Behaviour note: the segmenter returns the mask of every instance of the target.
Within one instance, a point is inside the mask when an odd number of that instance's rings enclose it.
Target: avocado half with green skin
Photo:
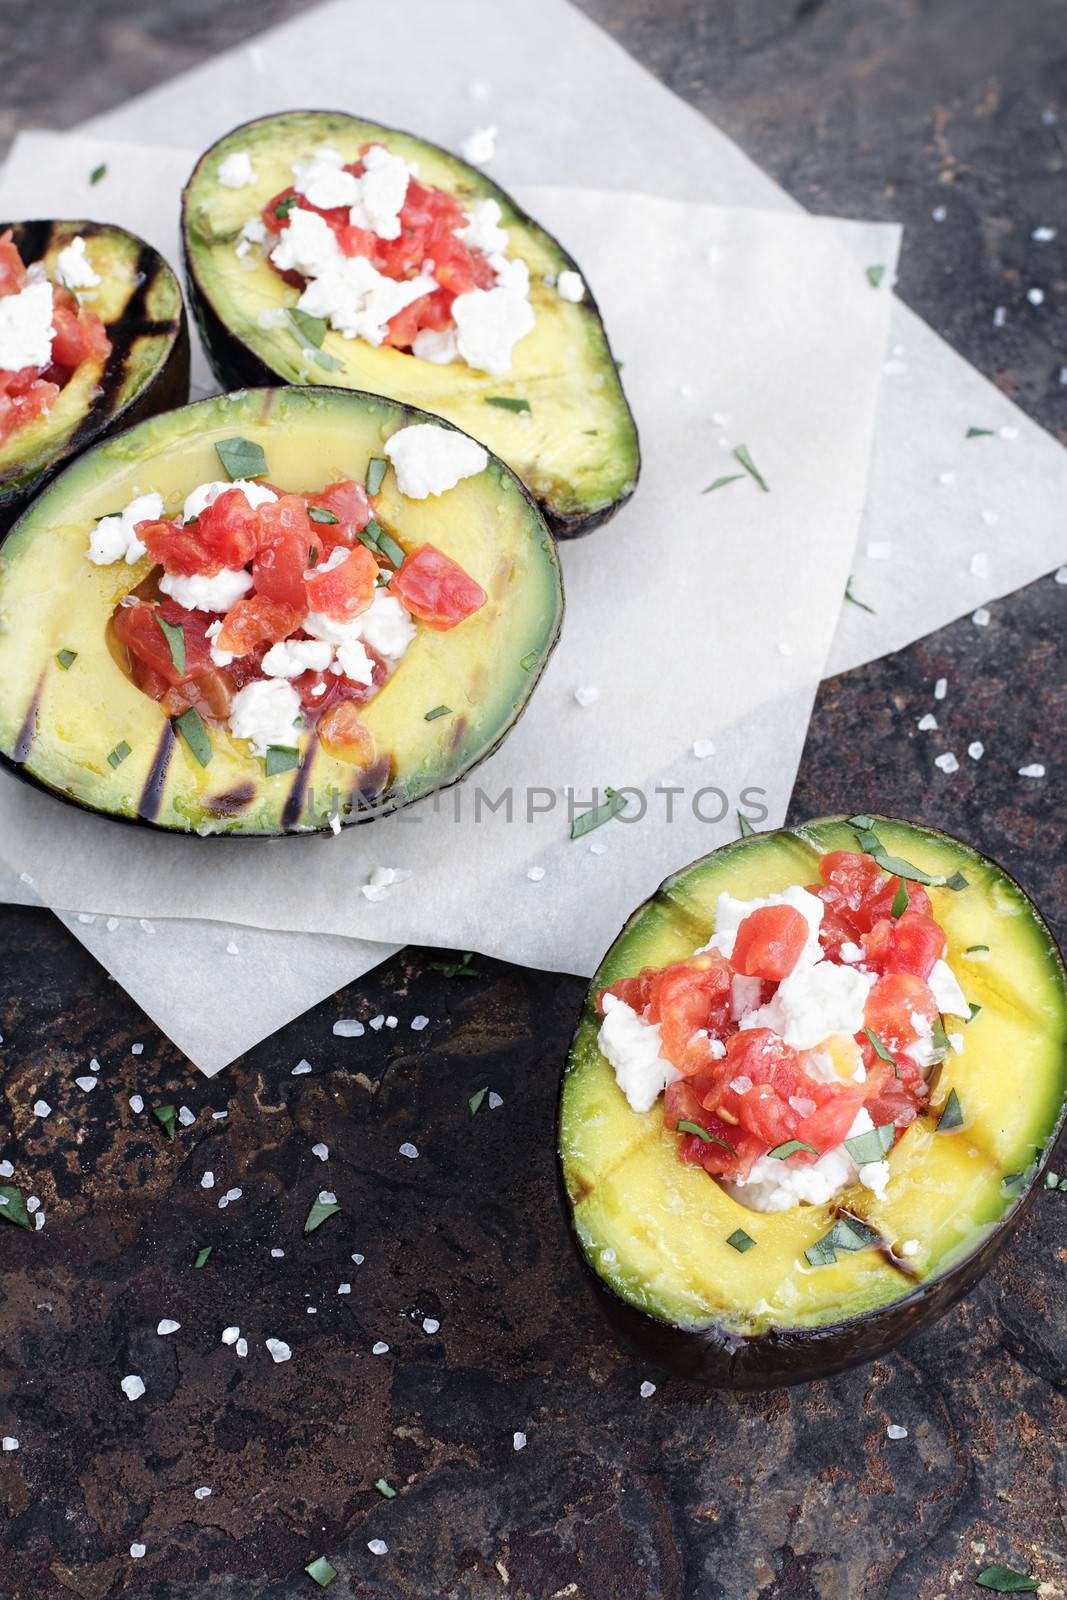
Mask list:
[[[48,412],[0,441],[0,533],[10,526],[36,492],[73,456],[115,430],[184,403],[189,397],[190,346],[185,310],[178,278],[162,257],[146,242],[116,225],[85,221],[50,221],[0,222],[0,234],[10,228],[25,266],[40,261],[54,282],[58,255],[76,236],[85,239],[87,260],[102,281],[97,287],[79,292],[79,299],[103,321],[113,350],[105,363],[88,359],[75,370]]]
[[[0,758],[20,775],[85,808],[171,830],[256,837],[330,830],[332,816],[344,823],[371,820],[456,781],[498,746],[523,710],[557,639],[564,607],[558,557],[546,524],[520,481],[497,459],[441,496],[417,502],[400,495],[390,466],[375,502],[378,520],[406,551],[430,541],[478,580],[489,598],[480,611],[445,633],[423,626],[391,676],[359,713],[375,744],[364,765],[330,755],[310,729],[295,734],[300,766],[268,776],[264,762],[222,728],[209,725],[210,759],[202,766],[156,701],[140,691],[126,671],[125,653],[107,626],[116,605],[154,571],[150,556],[133,565],[94,566],[85,556],[95,519],[124,507],[137,493],[160,492],[166,514],[175,514],[193,486],[223,477],[215,443],[239,436],[263,447],[269,481],[280,490],[315,490],[336,479],[365,478],[368,462],[399,427],[436,420],[387,399],[334,388],[251,390],[210,398],[138,425],[81,456],[34,503],[0,546]],[[130,752],[115,764],[108,759],[124,745]]]
[[[588,287],[580,304],[567,303],[544,279],[578,267],[560,244],[480,171],[434,144],[400,131],[336,111],[279,113],[246,123],[223,137],[201,157],[183,193],[183,245],[188,294],[213,371],[225,387],[273,382],[333,384],[380,393],[444,416],[485,444],[513,468],[534,495],[555,535],[565,538],[588,532],[611,516],[632,494],[639,472],[638,437],[601,318]],[[419,180],[452,194],[466,208],[488,197],[499,203],[511,253],[524,259],[529,269],[536,328],[515,346],[512,371],[500,378],[461,364],[435,365],[406,352],[327,331],[321,350],[337,369],[317,367],[288,327],[260,327],[260,313],[295,304],[301,292],[254,252],[238,258],[236,248],[241,227],[293,181],[292,163],[325,142],[334,145],[350,163],[369,140],[418,165]],[[238,190],[218,184],[220,162],[239,152],[250,157],[255,182]],[[489,401],[528,401],[528,412]]]
[[[972,1020],[947,1023],[965,1036],[963,1053],[949,1055],[932,1086],[930,1109],[907,1128],[888,1157],[891,1175],[884,1202],[857,1184],[824,1206],[801,1205],[779,1213],[752,1211],[735,1200],[700,1168],[680,1163],[677,1136],[664,1128],[661,1100],[644,1116],[632,1112],[597,1044],[599,990],[623,977],[686,958],[710,937],[719,893],[750,899],[818,880],[817,857],[827,850],[858,848],[855,830],[843,819],[834,818],[737,840],[675,874],[633,914],[604,959],[592,983],[563,1077],[559,1105],[558,1138],[564,1199],[579,1253],[621,1337],[664,1366],[724,1388],[764,1388],[818,1378],[871,1359],[937,1318],[982,1275],[1031,1202],[1064,1121],[1067,1084],[1067,985],[1062,958],[1047,927],[1021,888],[1001,868],[956,839],[915,824],[878,818],[875,831],[887,850],[934,875],[964,874],[967,888],[930,887],[933,912],[948,936],[947,958],[969,1001],[982,1007]],[[810,1266],[804,1255],[847,1211],[879,1236],[864,1249],[837,1252],[833,1265]],[[953,1088],[963,1112],[962,1126],[937,1133],[937,1121]],[[741,1253],[726,1242],[739,1228],[756,1242]],[[900,1255],[903,1240],[918,1240],[918,1254]]]

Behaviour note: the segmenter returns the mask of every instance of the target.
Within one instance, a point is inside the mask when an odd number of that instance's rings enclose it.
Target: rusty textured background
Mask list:
[[[196,1074],[46,913],[0,909],[3,1157],[48,1214],[43,1232],[0,1228],[0,1431],[21,1441],[0,1459],[4,1599],[286,1600],[319,1592],[301,1568],[322,1553],[340,1570],[330,1600],[948,1600],[993,1558],[1038,1574],[1056,1595],[1066,1588],[1063,1517],[1065,1196],[1043,1193],[1010,1252],[961,1308],[888,1360],[829,1382],[752,1398],[707,1394],[636,1363],[613,1345],[585,1293],[556,1208],[551,1129],[556,1078],[583,994],[580,982],[480,960],[477,980],[448,979],[431,969],[432,953],[411,950],[277,1035],[211,1085]],[[895,217],[908,225],[902,274],[904,297],[1047,427],[1065,432],[1067,165],[1067,61],[1061,0],[1010,7],[965,0],[757,0],[709,5],[692,0],[587,0],[588,11],[817,210]],[[1062,939],[1067,915],[1063,806],[1067,589],[1047,579],[993,606],[987,630],[965,621],[821,688],[792,815],[871,806],[957,830],[1000,858],[1037,897]],[[290,0],[147,0],[147,4],[37,2],[0,9],[5,85],[0,140],[20,126],[70,124],[301,8]],[[127,1105],[132,1093],[197,1114],[173,1141]],[[352,1041],[332,1037],[334,1019],[387,1012],[400,1024]],[[947,780],[932,756],[979,737],[988,755]],[[306,1239],[302,1221],[320,1188],[334,1189],[345,1208]],[[953,684],[935,735],[914,731],[938,675]],[[467,1095],[487,1084],[505,1103],[469,1118]],[[1015,770],[1039,751],[1050,776],[1028,785]],[[272,1335],[289,1341],[293,1359],[276,1366],[262,1345]],[[1061,241],[1039,249],[1028,237],[1034,225],[1059,226]],[[236,1323],[251,1345],[244,1361],[219,1336]],[[72,1084],[96,1056],[102,1071],[91,1095]],[[118,1383],[140,1372],[149,1392],[130,1404]],[[386,1502],[371,1485],[382,1474],[400,1491]],[[1043,308],[1025,304],[1031,281],[1047,288]],[[182,1322],[177,1335],[155,1335],[162,1316]],[[29,1110],[41,1095],[55,1108],[45,1121]],[[221,1211],[217,1197],[236,1185],[243,1196]]]

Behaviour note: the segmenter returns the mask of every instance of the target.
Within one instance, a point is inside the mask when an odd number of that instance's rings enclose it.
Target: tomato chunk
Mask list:
[[[349,760],[360,760],[365,763],[372,757],[374,748],[372,736],[360,717],[356,707],[351,700],[339,700],[322,715],[317,725],[318,738],[330,752]]]
[[[243,568],[255,555],[259,531],[259,514],[249,506],[242,490],[234,488],[225,491],[192,522],[184,523],[179,519],[138,524],[138,533],[154,560],[164,565],[169,572],[185,575],[215,575],[221,570]]]
[[[929,914],[909,909],[898,918],[881,918],[861,937],[866,950],[867,965],[882,973],[893,971],[913,973],[923,979],[927,979],[935,963],[944,955],[947,943],[945,935],[939,924]]]
[[[308,609],[304,578],[314,539],[306,505],[299,495],[283,495],[278,500],[264,504],[258,510],[258,541],[252,569],[254,587],[257,594],[302,613]]]
[[[457,564],[431,544],[423,544],[406,557],[391,587],[411,613],[432,628],[441,632],[452,628],[480,609],[486,602],[486,592]]]
[[[304,576],[304,585],[309,609],[340,621],[351,620],[367,609],[373,601],[379,566],[365,545],[357,544],[335,565],[333,556],[328,563],[307,571]]]
[[[239,657],[247,654],[263,643],[275,643],[290,636],[302,620],[302,612],[288,606],[253,593],[237,602],[224,619],[222,627],[215,641],[217,648]]]
[[[807,941],[808,927],[806,919],[796,908],[785,905],[760,907],[743,919],[737,931],[731,960],[736,973],[778,981],[788,976],[794,969]]]
[[[921,1037],[928,1036],[937,1012],[937,1006],[930,988],[923,979],[910,972],[891,972],[880,978],[874,985],[867,998],[864,1014],[866,1023],[893,1055],[905,1051]]]
[[[171,599],[155,604],[140,601],[134,606],[119,606],[112,615],[115,635],[136,658],[142,662],[169,686],[186,684],[203,673],[214,670],[206,629],[210,620],[206,613],[186,609]],[[185,649],[185,670],[180,672],[175,665],[170,645],[158,621],[160,617],[170,625],[182,628]]]
[[[14,242],[12,230],[8,227],[0,236],[0,296],[17,292],[26,284],[26,270],[17,247]]]
[[[305,495],[307,505],[330,513],[338,519],[336,523],[313,522],[313,538],[324,545],[353,544],[357,533],[362,531],[373,518],[373,508],[363,485],[351,480],[343,480],[328,485],[320,491]]]

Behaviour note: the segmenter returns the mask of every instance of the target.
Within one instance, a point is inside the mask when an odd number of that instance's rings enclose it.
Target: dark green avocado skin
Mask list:
[[[722,1389],[758,1391],[820,1380],[870,1362],[937,1321],[982,1278],[1030,1208],[1048,1170],[1054,1169],[1058,1149],[1067,1145],[1067,1102],[1040,1161],[1027,1173],[1028,1183],[1010,1210],[976,1249],[946,1272],[908,1291],[898,1300],[857,1317],[811,1329],[777,1330],[746,1338],[714,1325],[699,1330],[674,1326],[636,1309],[612,1290],[589,1264],[577,1231],[563,1173],[560,1124],[566,1061],[558,1090],[555,1129],[557,1190],[584,1284],[623,1346],[669,1373]]]
[[[89,446],[110,434],[188,402],[190,391],[190,342],[187,318],[176,275],[155,248],[114,224],[78,223],[78,230],[85,236],[110,232],[124,233],[138,245],[138,271],[142,279],[121,318],[107,325],[113,348],[104,374],[103,391],[86,417],[52,459],[29,481],[14,487],[0,479],[0,538],[6,533],[32,500],[59,471]],[[119,400],[126,363],[134,340],[146,331],[144,303],[152,285],[162,272],[174,276],[181,310],[173,326],[174,338],[166,358],[133,398],[123,406]],[[0,234],[9,228],[25,264],[41,259],[47,251],[55,223],[51,219],[0,224]],[[152,331],[163,331],[153,324]]]
[[[275,386],[286,380],[233,332],[213,308],[201,284],[188,245],[189,230],[185,223],[191,179],[200,166],[199,161],[182,195],[182,264],[188,301],[193,313],[203,347],[214,375],[224,390]],[[628,492],[595,511],[571,515],[560,514],[539,500],[538,507],[555,539],[569,539],[586,535],[605,524],[633,497],[640,473],[640,443],[637,439],[637,457],[632,486]],[[523,221],[535,225],[563,251],[563,246],[539,224],[535,224],[525,211],[508,194],[507,201]],[[420,140],[453,160],[459,159],[420,135]],[[603,324],[599,309],[587,285],[586,291],[593,308]],[[250,128],[259,120],[273,120],[277,112],[267,117],[253,120],[240,126]],[[571,268],[580,272],[578,265],[564,250]]]

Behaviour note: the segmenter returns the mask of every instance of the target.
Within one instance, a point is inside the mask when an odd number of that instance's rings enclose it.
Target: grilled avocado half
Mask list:
[[[66,461],[111,432],[185,402],[189,395],[190,346],[183,299],[177,277],[159,253],[140,238],[115,225],[82,220],[0,221],[0,235],[9,228],[26,267],[40,261],[54,281],[58,254],[78,236],[84,238],[86,260],[102,281],[84,295],[86,304],[104,323],[112,348],[106,362],[87,358],[74,372],[47,413],[15,431],[0,444],[0,533],[7,529],[32,498]]]
[[[837,817],[733,842],[670,877],[631,917],[595,974],[562,1081],[557,1132],[564,1198],[578,1252],[622,1337],[665,1365],[726,1388],[765,1388],[824,1376],[872,1358],[936,1318],[979,1279],[1033,1197],[1064,1121],[1067,1084],[1067,986],[1062,958],[1046,925],[1021,888],[1001,868],[952,837],[908,822],[874,819],[886,850],[943,879],[962,873],[965,888],[930,887],[934,915],[947,933],[948,959],[976,1013],[946,1024],[965,1038],[962,1053],[948,1055],[933,1086],[930,1109],[909,1126],[888,1157],[891,1175],[884,1201],[858,1185],[837,1198],[877,1236],[864,1249],[839,1249],[827,1264],[812,1266],[804,1254],[835,1226],[835,1201],[770,1214],[743,1207],[701,1169],[679,1162],[676,1136],[664,1128],[661,1101],[643,1116],[632,1112],[597,1044],[599,990],[621,978],[684,958],[708,941],[720,892],[748,900],[818,879],[817,857],[828,850],[858,848],[855,829]],[[958,1125],[938,1131],[937,1123],[954,1089],[963,1116]],[[918,1241],[917,1254],[899,1254],[903,1240]],[[753,1244],[728,1243],[740,1228]]]
[[[439,420],[378,397],[329,388],[244,391],[207,399],[141,424],[78,458],[34,503],[0,546],[0,758],[20,775],[81,806],[118,818],[196,834],[264,835],[304,833],[372,819],[457,780],[498,746],[520,715],[557,640],[564,604],[557,554],[546,524],[519,480],[497,459],[440,497],[417,501],[401,496],[390,467],[375,500],[377,519],[406,551],[429,541],[462,565],[485,589],[488,601],[477,614],[447,633],[423,627],[391,677],[360,713],[375,748],[361,765],[330,755],[311,730],[298,733],[299,766],[268,775],[264,763],[220,726],[210,726],[205,765],[155,702],[132,682],[123,650],[108,625],[113,609],[153,571],[150,556],[133,565],[94,566],[85,557],[95,519],[124,507],[136,493],[160,492],[167,515],[178,511],[191,487],[221,477],[216,443],[236,436],[263,447],[269,481],[280,490],[311,490],[338,479],[360,479],[391,434],[406,424]]]
[[[610,517],[633,492],[640,468],[637,434],[600,315],[588,288],[578,304],[563,300],[552,285],[561,271],[578,269],[563,247],[484,174],[433,143],[341,112],[299,111],[272,115],[244,124],[223,137],[201,157],[183,193],[183,241],[188,292],[212,368],[223,386],[276,382],[330,384],[379,393],[445,416],[497,453],[527,484],[557,537],[586,533]],[[512,369],[503,379],[458,363],[441,367],[399,350],[327,332],[320,351],[334,366],[324,369],[288,325],[262,327],[261,315],[296,304],[301,289],[286,282],[261,255],[236,253],[241,228],[294,179],[292,164],[325,143],[334,146],[350,163],[372,141],[418,165],[419,180],[453,195],[465,208],[490,197],[498,202],[509,238],[508,251],[528,264],[536,326],[515,348]],[[235,154],[249,157],[255,181],[236,189],[219,183],[219,166]]]

